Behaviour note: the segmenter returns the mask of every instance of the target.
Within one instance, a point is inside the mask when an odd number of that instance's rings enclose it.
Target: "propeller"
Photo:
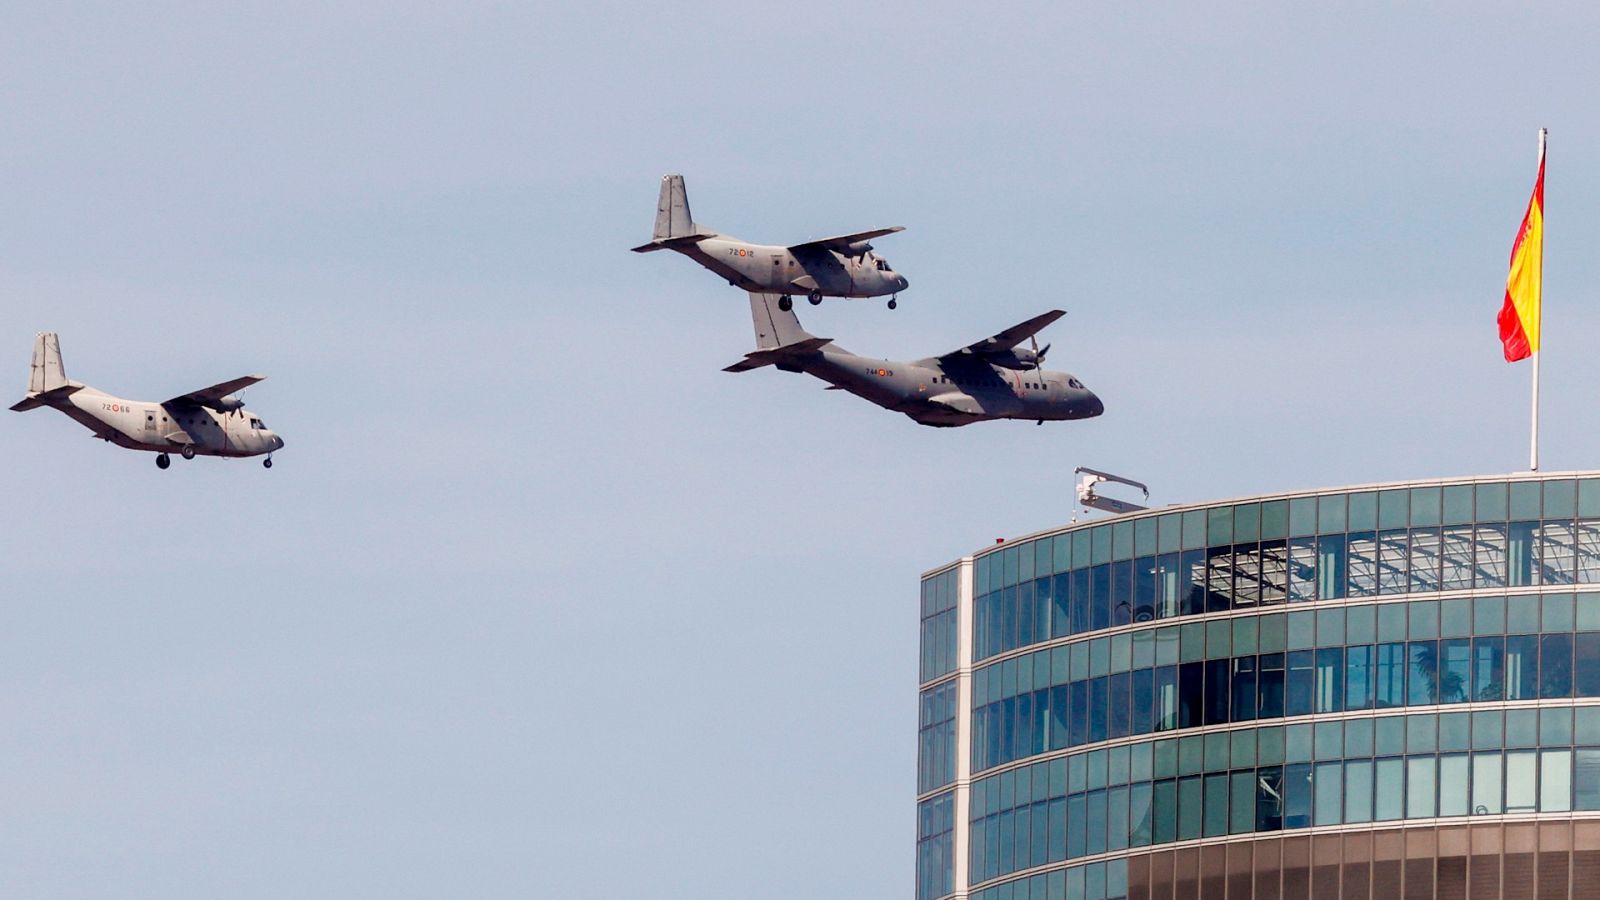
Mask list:
[[[1047,343],[1041,351],[1037,343],[1036,336],[1030,334],[1029,338],[1034,354],[1034,370],[1039,371],[1042,365],[1042,361],[1050,349],[1052,345]]]

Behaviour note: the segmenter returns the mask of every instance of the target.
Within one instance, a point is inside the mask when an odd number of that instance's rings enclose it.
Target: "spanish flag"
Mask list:
[[[1540,346],[1543,208],[1545,161],[1543,145],[1541,141],[1537,180],[1528,207],[1512,249],[1503,306],[1498,316],[1499,332],[1507,362],[1516,362],[1537,353]]]

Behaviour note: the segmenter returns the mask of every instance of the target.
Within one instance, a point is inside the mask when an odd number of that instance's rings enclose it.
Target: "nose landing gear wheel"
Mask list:
[[[891,298],[887,303],[887,309],[893,310],[897,308],[897,299]]]
[[[272,460],[270,456],[263,460],[263,464],[264,468],[270,469],[273,464]]]
[[[185,460],[192,460],[196,454],[192,445],[186,445],[180,450],[181,454]]]
[[[165,453],[160,453],[156,458],[156,464],[159,469],[166,470],[170,465],[170,457]]]
[[[820,290],[814,290],[808,294],[808,299],[811,305],[820,305],[823,298]]]
[[[780,311],[788,312],[792,310],[792,300],[787,294],[779,297],[778,304]]]

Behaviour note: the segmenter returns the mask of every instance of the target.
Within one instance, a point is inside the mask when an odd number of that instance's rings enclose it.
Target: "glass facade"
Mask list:
[[[1395,837],[1404,874],[1421,865],[1408,848],[1426,832],[1439,865],[1465,834],[1464,870],[1486,867],[1470,841],[1492,821],[1533,819],[1519,840],[1535,862],[1547,819],[1567,823],[1561,855],[1572,865],[1600,846],[1575,843],[1571,823],[1600,815],[1600,476],[1564,474],[1349,489],[1147,512],[1079,525],[994,548],[924,578],[918,791],[925,805],[940,791],[966,813],[953,823],[947,869],[918,849],[918,897],[1095,898],[1205,896],[1208,873],[1254,885],[1271,868],[1280,883],[1263,894],[1229,886],[1227,896],[1311,897],[1313,850],[1331,858],[1333,896],[1383,896],[1378,833]],[[1354,849],[1322,838],[1324,828],[1348,837],[1360,831],[1367,894],[1342,875]],[[1511,833],[1495,825],[1495,872],[1509,864]],[[1430,899],[1450,880],[1441,868],[1430,876]],[[1569,896],[1570,887],[1553,888],[1526,897]]]

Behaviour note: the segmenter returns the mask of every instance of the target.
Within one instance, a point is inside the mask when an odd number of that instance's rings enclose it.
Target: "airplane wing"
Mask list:
[[[247,375],[167,400],[164,405],[191,406],[209,406],[227,395],[264,380],[266,375]]]
[[[1064,311],[1052,310],[1000,332],[993,336],[938,357],[943,360],[966,355],[978,356],[1008,351],[1065,315]]]
[[[864,241],[905,230],[904,226],[893,226],[844,235],[825,238],[806,242],[788,247],[791,252],[803,253],[807,251],[822,250],[843,251],[850,245],[860,241]]]

